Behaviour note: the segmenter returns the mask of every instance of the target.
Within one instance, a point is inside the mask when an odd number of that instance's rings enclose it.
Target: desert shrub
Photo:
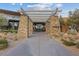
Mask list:
[[[79,42],[77,42],[76,45],[77,48],[79,48]]]
[[[64,41],[63,37],[61,40],[62,41]]]
[[[4,39],[1,39],[0,42],[0,50],[8,47],[8,41]]]
[[[64,45],[68,46],[72,46],[76,45],[76,43],[72,41],[62,40]]]
[[[6,33],[10,32],[13,33],[17,33],[17,30],[2,30],[2,32],[6,32]]]
[[[75,30],[72,30],[68,31],[68,34],[76,35],[77,31]]]

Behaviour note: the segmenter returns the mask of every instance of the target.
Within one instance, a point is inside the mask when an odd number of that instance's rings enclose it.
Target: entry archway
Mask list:
[[[59,31],[60,25],[57,13],[59,11],[54,11],[56,12],[52,14],[52,11],[49,10],[49,11],[44,10],[46,11],[42,10],[44,11],[35,10],[37,11],[34,10],[33,12],[33,10],[29,11],[25,11],[22,9],[23,10],[19,13],[21,13],[19,25],[18,32],[18,37],[21,38],[26,38],[30,36],[32,34],[34,25],[32,24],[39,23],[37,24],[44,23],[45,23],[44,27],[47,33],[51,36],[55,33],[58,33],[60,30]],[[46,14],[46,12],[47,12],[47,13]],[[40,13],[40,14],[39,15],[39,13]],[[42,19],[44,20],[41,20]]]

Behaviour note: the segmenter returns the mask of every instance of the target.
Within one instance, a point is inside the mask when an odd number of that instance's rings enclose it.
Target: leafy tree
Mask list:
[[[0,15],[0,29],[2,29],[2,26],[6,26],[7,25],[7,21],[6,18]]]
[[[3,26],[7,24],[7,20],[2,16],[0,16],[0,26]]]
[[[79,31],[79,9],[75,9],[74,11],[69,11],[69,16],[68,25],[72,27],[70,28],[77,29],[75,30]]]
[[[59,20],[61,25],[68,25],[69,24],[67,19],[66,19],[61,16],[60,16]]]

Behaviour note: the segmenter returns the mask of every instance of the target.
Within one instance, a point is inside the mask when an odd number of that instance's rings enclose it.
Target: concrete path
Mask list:
[[[53,39],[51,39],[45,34],[47,33],[40,32],[36,33],[33,33],[33,34],[30,38],[25,40],[14,48],[9,51],[3,55],[12,56],[71,56],[72,54],[68,51],[66,51],[68,50],[59,43]]]

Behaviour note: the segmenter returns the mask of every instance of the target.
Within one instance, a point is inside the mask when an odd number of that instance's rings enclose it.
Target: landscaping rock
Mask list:
[[[17,40],[16,35],[15,33],[8,33],[7,35],[7,39],[13,40]]]
[[[6,33],[0,33],[0,39],[6,39]]]
[[[63,39],[68,39],[69,37],[69,36],[66,32],[63,36]]]
[[[79,39],[79,33],[76,34],[76,39]]]

